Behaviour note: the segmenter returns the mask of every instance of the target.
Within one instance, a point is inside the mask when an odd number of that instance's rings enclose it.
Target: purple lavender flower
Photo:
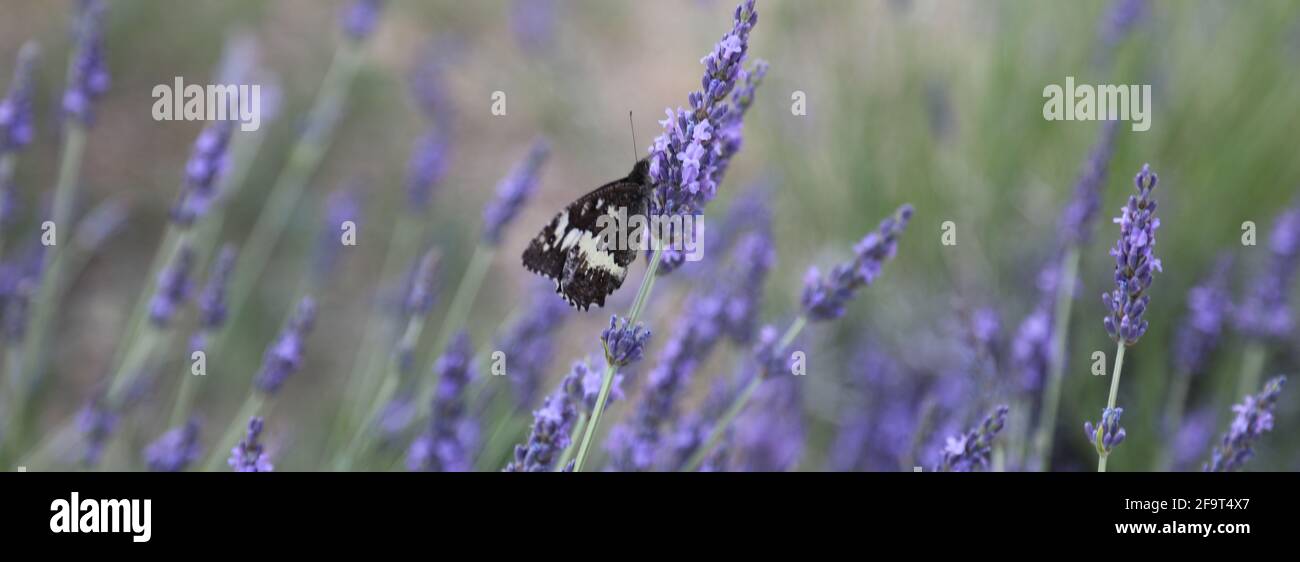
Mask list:
[[[306,340],[315,323],[316,309],[315,301],[310,297],[304,297],[275,342],[266,350],[262,367],[255,380],[255,388],[268,395],[274,395],[283,385],[289,376],[299,370],[302,365]]]
[[[995,408],[993,412],[986,416],[978,427],[958,436],[949,437],[943,451],[942,472],[972,472],[988,468],[992,451],[992,441],[1003,428],[1009,408],[1004,405]]]
[[[884,263],[891,259],[897,251],[897,239],[906,227],[913,213],[911,205],[903,205],[890,217],[883,220],[876,231],[871,232],[854,247],[855,255],[853,261],[834,266],[827,278],[823,278],[816,267],[811,267],[806,275],[802,299],[803,311],[811,321],[825,321],[843,316],[847,303],[859,288],[870,285],[878,275]]]
[[[150,320],[157,328],[165,328],[190,294],[192,289],[191,275],[195,259],[195,252],[190,246],[184,245],[179,249],[171,263],[160,273],[155,291],[150,302]]]
[[[794,469],[804,450],[804,432],[801,408],[801,384],[793,377],[781,377],[760,386],[754,398],[755,406],[747,409],[736,422],[734,440],[732,447],[737,458],[737,469],[749,472],[771,472],[786,471]]]
[[[570,443],[570,436],[575,422],[582,397],[573,391],[580,383],[580,379],[584,374],[575,369],[567,375],[553,394],[547,397],[542,407],[534,412],[534,421],[526,444],[515,446],[513,460],[505,467],[504,472],[544,472],[552,470],[557,459],[557,453],[562,452]]]
[[[92,467],[98,464],[108,440],[118,421],[118,415],[110,409],[102,395],[97,395],[84,404],[77,414],[78,426],[85,441],[85,447],[82,457],[82,462],[85,466]]]
[[[1124,408],[1103,408],[1102,420],[1095,427],[1091,421],[1085,421],[1084,427],[1086,436],[1094,445],[1099,455],[1103,457],[1108,456],[1126,437],[1126,430],[1119,425]]]
[[[1039,306],[1022,321],[1011,344],[1011,361],[1019,373],[1019,383],[1022,390],[1029,393],[1037,393],[1046,379],[1053,354],[1051,341],[1052,333],[1052,314],[1046,306]]]
[[[743,344],[750,342],[756,332],[764,283],[768,274],[775,263],[776,257],[770,233],[765,230],[759,230],[747,234],[738,241],[733,253],[733,268],[727,277],[732,283],[722,296],[720,328],[733,341]]]
[[[1294,330],[1294,316],[1288,297],[1295,280],[1297,269],[1300,264],[1300,204],[1295,204],[1277,216],[1270,237],[1270,259],[1264,272],[1250,284],[1251,289],[1235,311],[1235,325],[1238,330],[1251,338],[1286,339]]]
[[[609,327],[602,331],[601,338],[604,348],[607,362],[618,367],[623,367],[639,360],[643,357],[645,347],[651,336],[651,331],[643,328],[641,323],[630,327],[627,319],[621,319],[616,315],[612,315]]]
[[[545,141],[539,140],[534,142],[526,158],[520,163],[498,184],[495,199],[485,208],[483,216],[484,224],[482,239],[484,243],[494,246],[499,243],[505,226],[514,218],[538,185],[540,170],[549,154],[549,146]]]
[[[359,190],[354,184],[333,191],[326,199],[324,214],[313,260],[313,282],[321,283],[330,278],[341,257],[344,245],[342,236],[345,223],[350,222],[359,230],[362,212],[362,202]]]
[[[227,301],[227,287],[236,262],[237,250],[233,244],[226,244],[221,249],[215,261],[206,283],[197,300],[200,328],[207,331],[214,331],[220,329],[224,324],[228,316]]]
[[[1116,261],[1114,277],[1117,288],[1103,295],[1103,301],[1110,311],[1103,323],[1112,338],[1132,347],[1145,332],[1149,323],[1142,318],[1151,298],[1146,293],[1153,279],[1153,271],[1161,271],[1161,263],[1153,252],[1160,221],[1155,215],[1157,203],[1151,196],[1159,178],[1149,170],[1149,165],[1145,165],[1135,178],[1138,196],[1131,195],[1121,215],[1112,221],[1120,226],[1120,237],[1110,252]]]
[[[458,333],[433,367],[438,381],[432,405],[428,429],[413,442],[408,451],[407,462],[408,468],[413,471],[465,472],[471,469],[475,443],[477,439],[477,426],[470,417],[465,393],[470,383],[476,376],[476,370],[473,364],[473,349],[467,334]]]
[[[149,470],[157,472],[178,472],[182,471],[197,459],[201,453],[199,441],[199,423],[192,419],[183,425],[169,430],[147,447],[145,451],[145,459]]]
[[[377,433],[382,445],[390,446],[396,442],[406,430],[414,419],[416,414],[415,401],[410,392],[400,392],[387,402],[378,415],[375,425]]]
[[[1173,436],[1173,443],[1172,470],[1185,470],[1196,465],[1202,459],[1207,446],[1213,442],[1215,427],[1215,417],[1213,411],[1207,407],[1184,417],[1181,425]]]
[[[538,388],[553,357],[554,338],[563,322],[569,315],[570,309],[562,300],[554,298],[548,284],[540,282],[535,286],[531,306],[519,320],[511,325],[498,342],[498,348],[504,352],[509,362],[507,371],[515,392],[516,403],[522,407],[534,406]]]
[[[236,472],[273,472],[273,466],[263,444],[259,440],[264,427],[263,419],[259,417],[250,418],[246,435],[231,451],[227,464]]]
[[[1233,261],[1232,256],[1225,254],[1217,260],[1210,274],[1198,285],[1189,290],[1187,299],[1188,313],[1175,335],[1174,361],[1180,375],[1196,375],[1204,371],[1211,356],[1219,344],[1232,303],[1228,284]]]
[[[373,32],[378,23],[384,3],[383,0],[354,0],[345,7],[341,17],[341,26],[346,36],[353,41],[360,42],[366,40]]]
[[[715,195],[730,158],[740,147],[742,117],[752,100],[753,92],[765,70],[761,64],[751,73],[744,69],[748,47],[749,34],[758,20],[754,0],[746,0],[735,9],[732,28],[701,61],[706,70],[701,82],[701,89],[688,94],[690,109],[666,110],[667,118],[661,122],[665,131],[655,139],[650,156],[649,175],[655,187],[652,212],[656,214],[698,214]],[[737,83],[744,85],[736,92]]]
[[[218,180],[225,171],[229,159],[228,146],[234,129],[232,121],[216,121],[204,129],[196,140],[186,167],[184,185],[171,211],[171,218],[176,224],[186,227],[190,226],[210,208],[218,195],[217,188]]]
[[[565,377],[565,387],[578,401],[584,412],[589,416],[594,412],[602,382],[602,371],[591,368],[588,360],[574,362],[571,371],[575,375],[572,379]],[[623,374],[616,373],[612,382],[606,404],[606,409],[615,402],[626,398],[622,389]]]
[[[39,55],[39,47],[33,42],[25,43],[19,53],[13,80],[5,97],[0,99],[0,155],[17,151],[29,145],[34,136],[33,101],[33,77],[36,61]]]
[[[550,45],[553,40],[556,16],[554,0],[513,0],[510,11],[510,27],[516,41],[521,49],[527,53],[534,53],[544,49]]]
[[[16,344],[24,339],[31,305],[38,289],[43,274],[47,247],[33,239],[28,243],[26,248],[11,260],[0,265],[0,303],[3,303],[3,334],[5,341]]]
[[[449,148],[449,142],[441,127],[432,127],[415,140],[408,163],[406,192],[411,212],[422,215],[426,213],[431,203],[435,187],[440,184],[446,173]]]
[[[1286,381],[1285,375],[1270,379],[1259,394],[1245,397],[1243,403],[1233,406],[1236,416],[1228,431],[1223,437],[1219,446],[1213,450],[1211,460],[1203,466],[1205,472],[1230,472],[1240,470],[1254,455],[1254,444],[1263,434],[1273,429],[1273,410],[1282,388]]]
[[[63,97],[62,105],[65,115],[84,126],[88,126],[93,120],[93,101],[105,94],[111,82],[104,51],[103,38],[103,22],[106,10],[104,3],[99,0],[81,0],[74,31],[76,46],[69,75],[69,81]]]
[[[1105,182],[1114,149],[1114,142],[1118,128],[1117,121],[1104,121],[1098,139],[1092,149],[1075,184],[1074,195],[1063,211],[1060,221],[1060,237],[1065,245],[1082,245],[1087,243],[1092,233],[1092,225],[1101,206],[1102,188]]]

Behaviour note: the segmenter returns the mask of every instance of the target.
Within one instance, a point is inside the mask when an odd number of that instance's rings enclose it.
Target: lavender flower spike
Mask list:
[[[1232,305],[1229,283],[1233,260],[1231,255],[1226,254],[1219,257],[1208,277],[1200,284],[1189,290],[1187,298],[1188,315],[1181,324],[1175,337],[1174,362],[1180,374],[1195,375],[1205,370],[1212,354],[1218,345]]]
[[[1004,427],[1009,408],[1004,405],[998,407],[984,419],[979,427],[958,436],[948,438],[943,452],[942,471],[949,472],[971,472],[988,468],[992,451],[992,441]]]
[[[40,49],[34,41],[24,44],[19,53],[13,80],[5,97],[0,100],[0,154],[14,152],[28,146],[34,137],[33,114],[33,74]]]
[[[62,101],[62,105],[65,115],[83,126],[89,126],[93,119],[93,101],[103,95],[108,89],[110,81],[103,45],[103,21],[106,10],[104,3],[99,0],[81,0],[74,30],[77,45],[72,60],[68,83]]]
[[[552,470],[557,459],[557,453],[561,452],[570,444],[570,434],[578,414],[579,403],[582,398],[580,394],[573,391],[581,384],[581,378],[586,372],[575,368],[562,381],[554,393],[546,398],[543,407],[535,411],[533,424],[527,443],[523,445],[515,445],[513,460],[505,467],[504,472],[544,472]]]
[[[373,32],[378,23],[383,6],[383,0],[353,0],[344,10],[341,17],[341,26],[346,36],[353,41],[360,42],[368,38]]]
[[[300,302],[295,312],[277,339],[266,351],[263,364],[255,382],[255,387],[266,395],[274,395],[283,385],[289,376],[300,369],[302,364],[306,339],[314,325],[316,310],[315,301],[310,297],[304,297]]]
[[[199,322],[201,329],[208,331],[219,329],[225,322],[228,314],[227,303],[227,288],[229,280],[234,268],[237,256],[237,249],[231,244],[227,244],[222,247],[213,267],[208,280],[198,298]]]
[[[198,439],[200,429],[197,420],[192,419],[182,426],[169,430],[147,447],[145,453],[146,463],[150,471],[161,472],[178,472],[182,471],[199,457],[201,451]]]
[[[1155,215],[1157,204],[1151,195],[1158,182],[1157,176],[1150,171],[1149,165],[1145,165],[1135,178],[1138,196],[1130,196],[1120,215],[1112,221],[1120,226],[1120,237],[1109,254],[1115,258],[1115,290],[1103,295],[1103,301],[1110,311],[1103,322],[1111,338],[1130,346],[1134,345],[1147,329],[1148,323],[1142,318],[1151,298],[1146,293],[1153,279],[1153,271],[1161,271],[1161,263],[1153,252],[1160,221]]]
[[[412,443],[408,451],[407,464],[410,470],[454,472],[463,472],[472,469],[473,449],[474,443],[477,439],[477,427],[470,415],[466,398],[466,389],[477,374],[473,362],[473,348],[467,335],[462,332],[457,334],[434,366],[439,381],[433,400],[428,429]]]
[[[1060,222],[1061,240],[1067,244],[1081,245],[1087,243],[1091,236],[1091,226],[1101,206],[1101,191],[1105,181],[1113,153],[1118,121],[1104,121],[1099,138],[1093,147],[1076,182],[1073,198],[1063,211]]]
[[[620,320],[617,315],[612,315],[609,327],[602,331],[601,338],[604,348],[607,362],[612,365],[623,367],[639,360],[643,357],[645,347],[651,336],[650,329],[644,329],[641,323],[630,327],[627,319]]]
[[[549,154],[549,146],[544,140],[538,140],[533,143],[527,156],[497,186],[496,197],[485,209],[483,214],[484,224],[482,239],[484,243],[494,246],[499,243],[505,226],[516,216],[526,200],[531,196],[537,185],[541,168]]]
[[[192,286],[191,275],[195,259],[195,252],[190,246],[186,245],[179,249],[173,261],[160,274],[155,292],[150,303],[150,319],[155,327],[164,328],[169,324],[176,311],[181,307],[191,292]]]
[[[1089,420],[1084,423],[1085,434],[1093,443],[1099,455],[1103,457],[1108,456],[1115,447],[1122,443],[1126,436],[1126,430],[1118,424],[1124,408],[1105,408],[1103,413],[1101,422],[1095,426]]]
[[[903,205],[891,216],[882,221],[877,230],[870,233],[855,246],[855,258],[850,262],[837,265],[832,269],[828,277],[822,278],[816,267],[811,268],[806,275],[801,302],[804,312],[811,321],[823,321],[838,318],[844,314],[846,304],[859,288],[870,285],[878,275],[884,263],[893,257],[897,250],[897,239],[906,227],[913,213],[911,205]]]
[[[1262,434],[1273,429],[1273,410],[1282,388],[1286,381],[1286,376],[1278,376],[1265,383],[1263,390],[1258,395],[1246,396],[1241,404],[1233,406],[1236,417],[1218,447],[1214,449],[1210,462],[1203,467],[1205,472],[1229,472],[1241,469],[1254,455],[1253,444]]]
[[[1295,204],[1277,216],[1270,237],[1270,260],[1264,272],[1251,283],[1251,290],[1235,311],[1235,324],[1238,330],[1253,338],[1284,339],[1294,331],[1294,315],[1287,299],[1300,265],[1300,204]]]
[[[247,434],[231,451],[227,464],[236,472],[273,472],[273,465],[270,461],[269,456],[265,451],[264,445],[259,440],[264,427],[263,419],[259,417],[252,417],[249,421]]]
[[[171,218],[176,224],[186,227],[191,225],[211,207],[218,194],[216,189],[219,180],[227,165],[228,159],[228,145],[234,130],[233,121],[215,121],[203,130],[196,140],[185,170],[185,181],[177,200],[171,211]]]

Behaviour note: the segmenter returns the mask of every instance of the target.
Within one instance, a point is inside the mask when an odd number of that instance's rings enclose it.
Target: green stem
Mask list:
[[[683,467],[683,471],[692,472],[698,469],[711,450],[719,441],[736,418],[744,409],[761,383],[768,374],[760,371],[755,373],[743,390],[738,394],[726,411],[710,431],[708,438],[691,456]],[[782,354],[807,324],[807,315],[800,315],[787,330],[778,343],[774,350],[774,354]]]
[[[588,418],[586,411],[580,412],[569,437],[569,443],[563,451],[557,463],[553,468],[553,472],[562,472],[575,454],[579,438],[583,434]]]
[[[1044,471],[1049,471],[1053,446],[1056,421],[1063,384],[1067,336],[1080,257],[1078,247],[1070,246],[1063,258],[1054,311],[1051,354],[1049,358],[1049,370],[1043,397],[1043,409],[1035,437],[1038,469]]]
[[[1267,356],[1266,348],[1258,342],[1251,341],[1244,352],[1242,369],[1237,391],[1236,397],[1246,396],[1258,392],[1261,376],[1266,364]]]
[[[1119,384],[1122,373],[1122,368],[1126,347],[1122,338],[1117,345],[1116,357],[1114,367],[1107,406],[1107,410],[1113,410],[1116,406]],[[1106,472],[1106,466],[1109,453],[1099,452],[1098,472]],[[1104,430],[1102,428],[1098,428],[1099,432]],[[1101,423],[1105,423],[1103,418]]]
[[[359,454],[364,451],[365,438],[370,432],[372,423],[397,390],[402,374],[400,350],[414,348],[422,333],[424,322],[423,316],[416,315],[411,317],[399,343],[394,349],[378,390],[365,414],[355,426],[347,447],[339,462],[338,468],[341,472],[350,470]]]
[[[602,382],[595,406],[590,416],[590,420],[585,429],[583,438],[577,451],[574,472],[581,472],[589,455],[595,432],[599,425],[612,385],[612,383],[617,367],[606,353],[606,367],[602,378]],[[658,244],[654,251],[633,304],[632,308],[627,317],[627,326],[635,327],[654,284],[663,251],[663,244]]]

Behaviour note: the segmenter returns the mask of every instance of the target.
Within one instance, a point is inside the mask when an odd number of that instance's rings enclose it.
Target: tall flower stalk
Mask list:
[[[1106,331],[1117,344],[1117,348],[1109,395],[1102,422],[1092,432],[1099,459],[1097,472],[1105,472],[1107,460],[1116,441],[1112,443],[1106,439],[1108,435],[1122,434],[1122,428],[1117,428],[1121,410],[1116,407],[1125,350],[1136,343],[1147,330],[1148,322],[1143,317],[1151,299],[1148,293],[1155,272],[1161,270],[1161,262],[1153,253],[1160,221],[1155,215],[1157,205],[1152,193],[1158,182],[1158,177],[1150,171],[1149,165],[1144,165],[1133,181],[1139,194],[1130,196],[1121,213],[1113,222],[1120,225],[1120,236],[1110,253],[1115,259],[1114,277],[1115,289],[1102,295],[1109,312],[1103,321]]]

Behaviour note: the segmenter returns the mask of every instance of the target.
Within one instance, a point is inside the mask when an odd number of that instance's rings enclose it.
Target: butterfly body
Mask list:
[[[627,228],[625,222],[634,216],[646,217],[649,195],[648,160],[638,161],[628,176],[601,186],[568,205],[530,242],[522,257],[524,268],[553,280],[557,292],[572,306],[586,310],[592,305],[603,306],[606,298],[621,286],[630,265],[636,258],[637,250],[624,243],[621,247],[609,247],[601,232],[611,224]]]

